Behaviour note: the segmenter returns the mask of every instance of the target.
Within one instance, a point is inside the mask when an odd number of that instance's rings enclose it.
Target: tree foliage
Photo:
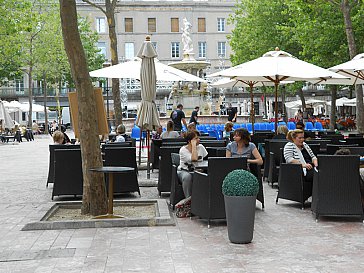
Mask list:
[[[337,1],[337,6],[328,0],[282,0],[272,1],[264,0],[260,1],[248,0],[241,0],[237,4],[233,15],[229,18],[229,22],[234,25],[234,29],[230,38],[230,44],[234,52],[231,58],[234,65],[253,59],[276,47],[286,51],[299,58],[323,67],[329,67],[342,62],[349,60],[349,54],[345,32],[345,26],[342,12],[339,5],[341,1]],[[364,6],[362,1],[354,1],[350,1],[352,6],[351,14],[357,47],[360,51],[364,51],[364,33],[363,16]]]

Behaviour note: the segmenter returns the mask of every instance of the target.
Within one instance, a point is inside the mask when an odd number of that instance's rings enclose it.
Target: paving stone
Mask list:
[[[305,210],[301,210],[299,205],[284,199],[275,204],[276,190],[264,183],[264,190],[266,207],[263,212],[257,202],[254,237],[251,244],[245,245],[231,244],[228,239],[226,221],[213,221],[209,230],[206,221],[195,217],[183,219],[175,218],[176,226],[88,228],[44,231],[45,230],[20,231],[25,224],[39,220],[51,206],[60,200],[51,201],[52,185],[45,187],[48,171],[48,144],[52,142],[49,136],[36,136],[35,142],[24,142],[17,145],[0,145],[0,241],[0,272],[26,272],[59,272],[63,273],[98,272],[191,272],[195,273],[216,272],[340,272],[364,272],[363,245],[364,224],[356,220],[322,218],[317,224],[308,206]],[[153,199],[163,203],[169,198],[167,194],[159,198],[157,188],[153,186],[147,187],[146,170],[140,170],[139,177],[144,184],[141,188],[141,197],[133,194],[125,196],[129,200]],[[151,175],[150,185],[155,185],[159,172],[155,170]],[[171,212],[165,206],[161,215],[166,216]]]

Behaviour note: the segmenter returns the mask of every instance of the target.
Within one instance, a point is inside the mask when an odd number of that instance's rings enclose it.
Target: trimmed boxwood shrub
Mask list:
[[[254,175],[247,171],[240,169],[236,169],[238,170],[231,171],[225,178],[223,182],[222,189],[223,194],[227,196],[256,196],[259,190],[259,184],[257,179]]]

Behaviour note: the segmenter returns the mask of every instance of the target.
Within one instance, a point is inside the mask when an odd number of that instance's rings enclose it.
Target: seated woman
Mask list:
[[[230,136],[233,131],[233,123],[231,122],[226,122],[224,127],[223,136],[224,139],[228,139],[229,142],[230,140]]]
[[[247,162],[250,163],[261,165],[263,164],[263,160],[261,156],[254,143],[250,142],[251,138],[250,139],[250,134],[247,130],[243,128],[239,128],[234,131],[234,136],[233,134],[234,141],[228,144],[226,148],[226,157],[233,157],[246,156],[247,158]]]
[[[61,131],[57,130],[53,133],[52,137],[53,139],[53,140],[54,143],[52,143],[56,145],[61,144],[65,144],[63,143],[64,139],[64,135]]]
[[[277,131],[277,135],[274,136],[273,139],[286,139],[288,131],[288,129],[286,125],[280,125],[279,127],[278,125]]]
[[[180,136],[178,132],[173,130],[174,126],[173,120],[172,122],[171,120],[167,122],[167,130],[161,134],[161,139],[172,138],[178,138]]]
[[[178,177],[182,184],[183,191],[186,198],[191,197],[192,188],[192,184],[193,174],[189,171],[191,171],[189,167],[192,163],[203,159],[208,154],[204,146],[200,144],[200,140],[198,135],[196,131],[191,131],[186,134],[185,140],[186,140],[188,144],[181,147],[179,151],[180,159],[180,164],[178,168]]]
[[[314,172],[313,167],[318,167],[318,161],[316,157],[309,146],[304,142],[304,134],[303,130],[295,129],[296,130],[289,131],[286,138],[290,141],[284,147],[284,158],[287,163],[300,164],[302,165],[304,177],[306,182],[313,182],[313,174]]]
[[[62,144],[71,144],[71,140],[70,139],[66,133],[66,126],[62,125],[60,126],[62,134],[63,132],[64,138],[64,139]]]
[[[125,142],[125,136],[124,138],[125,130],[125,126],[123,124],[119,124],[121,125],[118,125],[117,130],[117,135],[115,139],[115,142]]]
[[[160,139],[161,137],[162,132],[163,134],[163,130],[162,126],[158,126],[160,127],[157,127],[155,132],[152,133],[152,139]]]

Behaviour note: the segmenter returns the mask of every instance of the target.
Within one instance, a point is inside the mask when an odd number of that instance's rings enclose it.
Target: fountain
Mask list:
[[[184,105],[184,109],[187,115],[193,110],[195,106],[200,106],[200,109],[203,115],[207,115],[211,114],[211,94],[207,87],[207,83],[196,84],[198,83],[188,83],[186,82],[181,85],[179,84],[175,84],[169,98],[173,100],[173,105],[175,108],[177,104],[181,103]],[[194,58],[193,45],[191,37],[191,31],[192,25],[185,17],[183,20],[182,36],[183,52],[183,59],[180,61],[169,63],[168,65],[199,77],[203,77],[203,70],[210,66],[210,62],[197,60]]]

